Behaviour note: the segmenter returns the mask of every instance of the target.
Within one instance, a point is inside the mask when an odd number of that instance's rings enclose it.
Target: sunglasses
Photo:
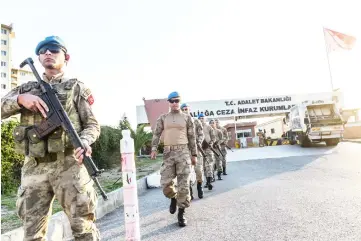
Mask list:
[[[63,50],[61,47],[54,45],[46,45],[39,50],[39,54],[45,54],[47,51],[48,49],[51,53],[56,54]]]
[[[178,103],[181,101],[178,99],[173,99],[175,100],[169,99],[171,100],[167,100],[171,103]]]
[[[189,109],[187,108],[183,108],[183,111],[187,111]]]

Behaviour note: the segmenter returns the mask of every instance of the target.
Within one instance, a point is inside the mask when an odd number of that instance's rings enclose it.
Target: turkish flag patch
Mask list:
[[[88,99],[87,100],[90,105],[92,105],[94,103],[94,99],[92,95],[89,95]]]

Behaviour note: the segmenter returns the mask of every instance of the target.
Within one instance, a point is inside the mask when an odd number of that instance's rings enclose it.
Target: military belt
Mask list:
[[[182,150],[188,148],[188,144],[182,144],[180,145],[166,145],[164,146],[164,150]]]

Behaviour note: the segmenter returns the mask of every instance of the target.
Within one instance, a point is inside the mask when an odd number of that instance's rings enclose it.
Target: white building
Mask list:
[[[265,129],[266,133],[266,138],[270,137],[272,139],[279,139],[285,131],[283,120],[284,117],[278,117],[274,119],[257,125],[255,127],[255,133],[257,133],[260,128],[263,132]]]
[[[14,38],[15,34],[14,34],[12,25],[9,25],[1,24],[1,52],[0,57],[1,55],[0,75],[1,89],[0,87],[1,93],[1,97],[2,97],[8,92],[11,90],[11,77],[12,55],[12,39]]]

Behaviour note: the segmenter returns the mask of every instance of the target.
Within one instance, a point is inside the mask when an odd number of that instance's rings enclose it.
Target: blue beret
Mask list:
[[[183,103],[180,108],[183,109],[185,107],[189,107],[189,105],[185,103]]]
[[[201,113],[198,115],[198,119],[202,117],[204,117],[204,115],[205,114]]]
[[[175,91],[175,92],[170,93],[168,97],[168,100],[171,100],[169,99],[180,97],[179,93]]]
[[[42,41],[38,44],[35,50],[36,55],[39,55],[39,50],[44,46],[48,44],[58,45],[60,47],[66,52],[67,52],[67,50],[65,46],[65,43],[62,39],[57,36],[50,36],[48,37],[47,37]]]

